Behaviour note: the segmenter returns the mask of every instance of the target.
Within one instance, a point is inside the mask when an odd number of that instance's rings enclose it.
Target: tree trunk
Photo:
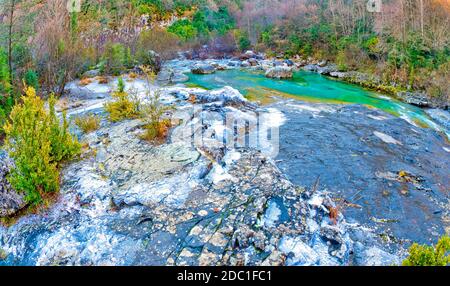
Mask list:
[[[420,15],[421,29],[422,39],[424,36],[424,11],[423,0],[420,0]]]
[[[12,35],[14,20],[13,21],[15,5],[15,0],[10,0],[10,5],[9,9],[10,9],[9,13],[10,19],[9,18],[8,37],[8,57],[9,77],[11,86],[12,88],[13,82],[13,72],[12,53]]]

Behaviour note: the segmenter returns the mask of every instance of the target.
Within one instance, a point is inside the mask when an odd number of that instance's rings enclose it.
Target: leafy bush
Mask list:
[[[165,6],[162,0],[134,0],[135,4],[137,7],[139,13],[142,14],[147,14],[156,16],[157,19],[160,20],[165,16],[168,11]]]
[[[341,52],[340,50],[336,56],[336,60],[335,60],[339,71],[347,71],[348,69],[348,67],[346,63],[346,56],[344,51],[342,49]]]
[[[275,44],[273,37],[273,33],[272,29],[268,29],[264,31],[263,31],[261,35],[261,40],[264,45],[268,48],[272,48]]]
[[[369,54],[371,56],[373,56],[377,58],[381,55],[380,40],[378,36],[370,36],[363,44],[363,46]]]
[[[246,50],[250,49],[251,45],[251,43],[247,35],[244,34],[240,36],[238,40],[239,49],[242,51],[246,51]]]
[[[124,51],[124,58],[123,63],[126,68],[133,68],[134,66],[134,59],[131,53],[131,51],[130,47],[126,47]]]
[[[182,19],[184,20],[179,20],[172,24],[167,30],[172,33],[176,35],[185,41],[195,38],[197,34],[197,31],[192,22],[186,19]]]
[[[441,98],[447,102],[450,102],[450,85],[448,80],[450,77],[450,62],[440,65],[437,70],[433,70],[430,74],[430,76],[423,81],[426,83],[425,88],[428,94],[433,97],[437,98]]]
[[[138,100],[125,91],[125,85],[123,79],[119,77],[118,87],[116,91],[112,93],[113,101],[105,103],[105,109],[109,114],[109,119],[113,122],[117,122],[126,119],[137,118],[139,115],[139,107],[140,105]]]
[[[19,67],[24,67],[32,61],[32,54],[29,46],[23,43],[15,43],[12,48],[12,55],[13,61],[16,67],[16,69]]]
[[[3,134],[3,127],[6,122],[8,115],[11,110],[14,101],[11,95],[11,91],[10,80],[8,65],[7,55],[4,51],[0,49],[0,136],[4,135]]]
[[[141,110],[141,116],[145,124],[144,127],[145,131],[142,137],[143,140],[151,141],[162,140],[166,138],[168,131],[171,126],[171,122],[167,119],[163,119],[163,115],[170,109],[160,103],[160,91],[155,91],[153,95],[148,94],[146,98],[146,102],[142,105]]]
[[[139,36],[137,45],[136,56],[140,64],[147,65],[149,64],[147,59],[149,50],[152,50],[159,54],[163,60],[169,59],[175,56],[179,46],[179,40],[177,36],[163,29],[154,28],[154,29],[142,31]]]
[[[206,38],[210,37],[213,34],[223,36],[231,30],[235,28],[235,20],[229,12],[228,7],[222,6],[215,11],[211,9],[205,8],[200,9],[193,15],[192,20],[185,19],[176,21],[168,29],[168,31],[175,34],[185,41],[193,39],[200,36]]]
[[[29,69],[25,72],[24,77],[25,85],[30,86],[37,90],[39,86],[38,76],[36,72],[34,70],[30,69]]]
[[[119,77],[118,79],[117,92],[123,93],[124,91],[125,93],[125,83],[122,77]]]
[[[98,129],[100,125],[100,117],[93,114],[88,114],[90,115],[81,116],[76,118],[75,120],[75,124],[86,134],[94,131]]]
[[[160,91],[156,90],[152,95],[150,91],[147,91],[146,99],[144,104],[142,104],[140,111],[141,117],[145,124],[144,127],[145,131],[143,135],[142,134],[142,139],[153,142],[156,141],[160,141],[165,139],[167,135],[168,131],[171,126],[171,122],[167,119],[163,119],[164,114],[171,108],[163,105],[160,101]],[[155,76],[153,72],[150,68],[146,67],[141,67],[145,74],[147,79],[148,84],[154,80]]]
[[[229,11],[227,7],[221,6],[215,11],[211,9],[203,9],[202,11],[198,11],[196,15],[194,15],[194,25],[197,29],[198,32],[201,32],[200,28],[206,25],[208,32],[214,32],[220,35],[224,35],[229,31],[235,28],[235,21]]]
[[[44,108],[44,103],[36,94],[35,89],[31,87],[27,87],[25,91],[25,96],[21,97],[22,103],[15,105],[10,115],[10,122],[7,123],[4,128],[6,135],[6,142],[5,146],[9,153],[10,157],[14,159],[15,165],[8,178],[12,186],[18,191],[24,192],[26,201],[31,204],[36,204],[42,201],[42,197],[45,193],[57,191],[59,187],[59,173],[57,167],[61,161],[68,160],[79,154],[82,146],[68,133],[68,125],[65,114],[63,117],[63,124],[61,124],[55,113],[54,106],[56,100],[52,96],[49,102],[50,110],[48,111]]]
[[[199,35],[208,36],[209,32],[210,32],[209,28],[207,24],[207,20],[205,11],[197,11],[194,15],[193,17],[192,24],[195,28],[198,34]]]
[[[139,53],[139,61],[142,65],[146,65],[152,68],[155,72],[159,72],[161,69],[162,64],[160,56],[155,51],[151,50],[146,50],[148,51],[143,51]]]
[[[126,49],[122,44],[118,43],[109,43],[105,46],[105,50],[103,54],[104,70],[107,74],[118,75],[123,71],[125,67],[126,55]]]
[[[423,245],[419,245],[415,243],[410,247],[409,252],[409,256],[402,262],[403,266],[446,266],[450,264],[450,236],[443,236],[438,242],[435,247],[431,246]]]
[[[360,47],[355,44],[348,44],[344,50],[339,51],[336,57],[336,62],[340,70],[355,70],[359,67],[363,67],[368,61],[368,57]]]
[[[81,146],[77,140],[73,138],[69,131],[69,123],[65,111],[62,114],[62,125],[60,119],[56,114],[55,108],[56,98],[52,95],[51,95],[48,102],[49,104],[49,119],[50,129],[51,155],[53,160],[57,162],[63,162],[71,159],[80,153],[81,149]]]

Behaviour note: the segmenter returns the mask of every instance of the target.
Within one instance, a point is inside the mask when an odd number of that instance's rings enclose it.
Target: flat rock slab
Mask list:
[[[450,177],[447,170],[450,165],[450,156],[446,150],[449,146],[443,135],[431,129],[416,127],[403,120],[377,110],[372,110],[356,105],[314,105],[298,102],[290,102],[286,104],[276,104],[286,117],[286,123],[280,128],[280,152],[277,158],[279,166],[294,183],[312,185],[320,175],[320,187],[329,190],[333,197],[345,199],[349,203],[345,210],[346,218],[378,229],[381,236],[406,245],[412,241],[429,244],[445,233],[449,226],[450,194]]]

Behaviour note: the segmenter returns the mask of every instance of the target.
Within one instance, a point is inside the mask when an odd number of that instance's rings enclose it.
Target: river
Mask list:
[[[237,88],[248,98],[281,110],[287,119],[280,131],[280,150],[276,159],[279,166],[292,182],[311,187],[319,177],[320,187],[325,188],[338,200],[342,201],[341,208],[347,217],[378,230],[383,237],[400,243],[414,241],[424,243],[434,242],[449,229],[450,146],[447,139],[448,130],[434,122],[422,109],[396,100],[381,94],[310,72],[303,71],[295,72],[292,80],[275,80],[266,78],[262,72],[234,69],[207,75],[189,74],[191,85],[212,89],[227,85]]]

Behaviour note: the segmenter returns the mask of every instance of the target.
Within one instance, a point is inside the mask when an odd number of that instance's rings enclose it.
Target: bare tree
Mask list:
[[[7,8],[8,10],[8,14],[9,18],[8,23],[8,58],[9,76],[11,87],[13,84],[13,60],[12,56],[13,34],[14,16],[14,12],[16,4],[16,0],[9,0],[9,4]]]
[[[75,39],[70,27],[70,15],[66,8],[66,0],[48,0],[44,9],[41,9],[34,39],[35,51],[41,76],[43,81],[44,87],[49,91],[53,92],[57,95],[62,95],[66,84],[77,72],[80,67],[80,55],[82,48],[79,41]]]

